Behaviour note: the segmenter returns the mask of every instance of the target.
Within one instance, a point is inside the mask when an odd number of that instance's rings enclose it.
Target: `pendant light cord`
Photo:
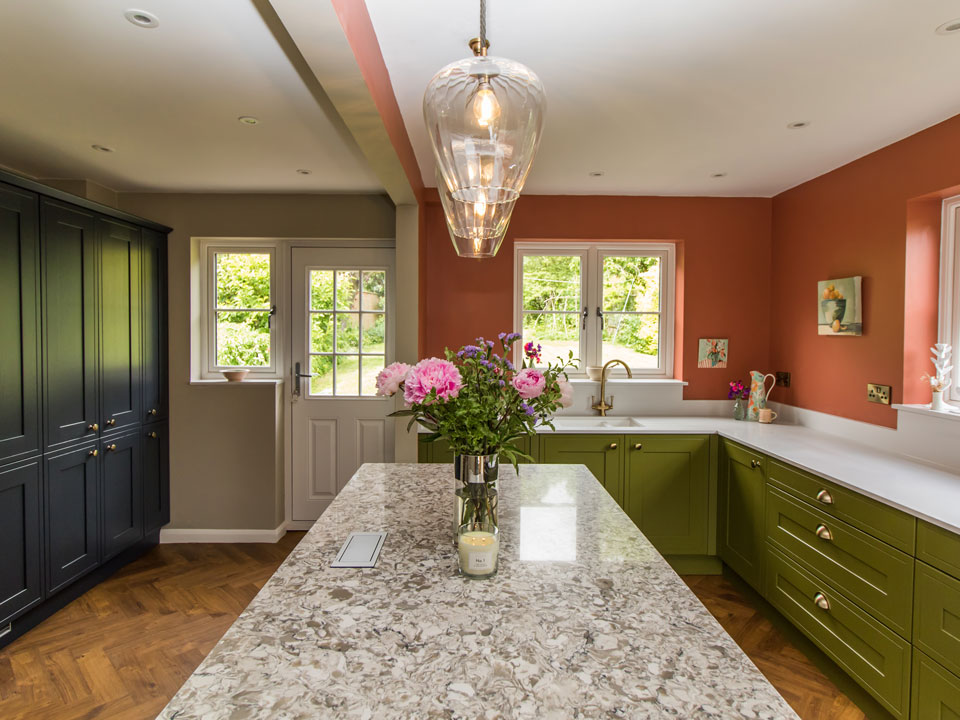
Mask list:
[[[480,0],[480,36],[481,48],[485,48],[487,44],[486,29],[486,0]]]

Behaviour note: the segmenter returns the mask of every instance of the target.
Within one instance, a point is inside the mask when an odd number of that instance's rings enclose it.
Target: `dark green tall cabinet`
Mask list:
[[[160,527],[169,521],[166,295],[166,228],[0,171],[0,297],[5,311],[0,316],[0,646],[5,645],[157,542]]]

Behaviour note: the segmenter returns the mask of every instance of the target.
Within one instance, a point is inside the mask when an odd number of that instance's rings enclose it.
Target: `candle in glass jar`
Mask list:
[[[490,575],[496,571],[499,546],[499,541],[496,532],[484,530],[467,530],[465,525],[461,530],[458,540],[459,566],[462,574],[475,577],[480,577]]]

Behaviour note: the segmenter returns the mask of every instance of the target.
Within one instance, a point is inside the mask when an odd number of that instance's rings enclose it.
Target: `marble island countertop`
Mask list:
[[[716,434],[832,481],[956,533],[960,533],[960,475],[930,466],[903,456],[797,425],[779,423],[763,425],[756,422],[736,421],[731,418],[685,416],[634,417],[612,416],[606,417],[561,415],[554,419],[557,434]],[[550,427],[542,427],[540,434],[552,434]]]
[[[160,715],[165,720],[237,718],[569,718],[573,717],[796,718],[794,713],[590,473],[580,465],[525,466],[517,478],[511,467],[501,469],[501,550],[499,575],[486,581],[460,579],[452,540],[453,482],[449,465],[364,465]],[[350,531],[383,530],[389,533],[375,569],[333,569],[328,566]]]

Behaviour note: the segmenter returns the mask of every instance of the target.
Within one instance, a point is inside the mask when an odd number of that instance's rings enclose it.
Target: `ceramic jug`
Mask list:
[[[765,407],[767,399],[776,382],[776,377],[772,374],[764,374],[755,370],[750,372],[751,380],[750,392],[747,410],[746,420],[751,421],[758,421],[759,417],[759,410]],[[766,383],[767,378],[771,379],[773,382],[767,390]]]

